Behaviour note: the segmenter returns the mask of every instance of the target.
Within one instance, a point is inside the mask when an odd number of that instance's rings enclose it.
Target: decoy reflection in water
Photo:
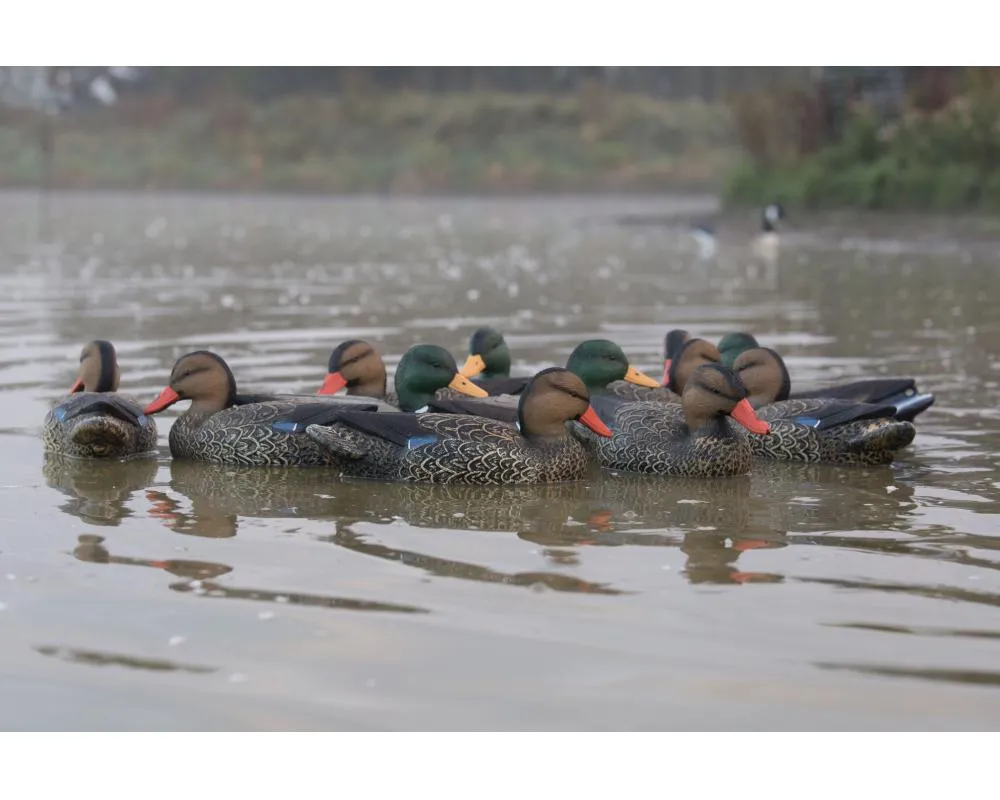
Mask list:
[[[735,372],[718,364],[706,364],[696,368],[687,382],[680,405],[654,402],[626,402],[612,397],[598,397],[593,400],[595,409],[612,431],[611,438],[594,438],[577,425],[573,430],[592,449],[603,467],[626,471],[696,477],[720,477],[746,474],[751,468],[752,452],[747,436],[767,436],[769,425],[759,419],[747,400],[747,391]]]
[[[138,401],[128,395],[118,393],[120,374],[115,348],[107,340],[95,340],[85,345],[82,349],[77,377],[66,396],[58,401],[46,415],[42,429],[43,448],[48,452],[84,459],[126,459],[156,455],[157,430],[154,420],[144,413]]]
[[[158,569],[189,581],[204,580],[218,577],[232,571],[232,567],[220,563],[182,559],[147,559],[112,555],[104,544],[104,537],[93,535],[79,535],[77,547],[73,551],[74,557],[81,561],[98,564],[111,564],[135,566]]]
[[[192,400],[189,409],[181,415],[171,428],[169,438],[171,454],[176,458],[186,458],[214,463],[250,466],[343,466],[343,459],[335,451],[317,444],[305,431],[310,428],[333,423],[348,406],[321,398],[312,402],[283,398],[240,397],[234,376],[222,357],[208,351],[195,351],[179,358],[172,371],[169,384],[144,411],[149,414],[159,413],[180,400]],[[458,374],[454,359],[438,347],[445,367],[432,373],[440,388],[450,384],[462,389],[472,385]],[[475,387],[467,389],[470,393],[477,394]]]
[[[788,461],[822,462],[849,465],[853,464],[882,465],[891,463],[899,450],[913,442],[916,430],[912,422],[896,420],[896,407],[888,404],[872,404],[826,398],[775,400],[788,395],[789,377],[783,361],[776,352],[767,348],[745,350],[734,362],[734,369],[748,390],[750,403],[757,411],[759,417],[771,426],[770,436],[751,439],[750,445],[755,457]]]
[[[128,461],[106,460],[85,460],[48,453],[43,462],[43,474],[48,485],[68,496],[68,500],[59,507],[62,511],[93,525],[116,526],[137,512],[129,508],[129,501],[141,490],[154,481],[158,467],[156,460],[144,458]]]
[[[821,398],[865,403],[889,404],[896,407],[896,419],[912,422],[918,414],[931,407],[936,400],[933,394],[919,392],[914,378],[883,377],[853,381],[822,387],[813,387],[793,392],[790,378],[785,368],[785,382],[775,397],[777,401]],[[747,351],[762,348],[754,336],[746,332],[735,332],[724,335],[718,344],[723,364],[733,366],[737,358]],[[775,351],[763,347],[776,355]]]
[[[309,425],[306,433],[342,460],[342,473],[355,477],[440,483],[493,484],[542,483],[581,479],[587,474],[592,464],[585,449],[567,433],[566,422],[576,420],[600,437],[611,435],[589,405],[589,395],[583,381],[564,368],[550,368],[537,373],[519,400],[517,425],[465,414],[386,414],[345,411],[327,425]]]

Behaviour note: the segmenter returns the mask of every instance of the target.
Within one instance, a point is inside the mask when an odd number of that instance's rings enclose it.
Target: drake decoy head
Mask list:
[[[612,341],[604,339],[592,339],[580,343],[572,352],[565,367],[583,380],[590,394],[605,393],[609,384],[618,381],[625,381],[645,388],[660,389],[660,383],[632,366],[621,348]]]
[[[508,346],[502,333],[492,327],[484,326],[475,330],[469,339],[469,353],[460,371],[463,376],[470,378],[480,376],[485,379],[510,377],[511,358]]]
[[[399,408],[404,411],[414,412],[426,408],[440,389],[452,389],[464,395],[476,398],[488,397],[488,392],[460,373],[453,357],[447,350],[436,345],[422,344],[411,347],[403,356],[395,371],[394,382]]]

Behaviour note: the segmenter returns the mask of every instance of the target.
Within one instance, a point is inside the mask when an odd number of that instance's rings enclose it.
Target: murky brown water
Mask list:
[[[995,228],[943,221],[795,220],[777,271],[753,273],[738,240],[713,269],[697,264],[689,239],[663,227],[608,224],[616,214],[699,213],[701,200],[461,200],[405,201],[66,195],[53,200],[45,244],[38,244],[38,203],[31,194],[0,194],[0,638],[0,704],[4,728],[115,729],[408,728],[785,729],[995,728],[1000,720],[1000,433],[997,428],[1000,268]],[[918,439],[892,468],[759,467],[750,478],[702,482],[615,478],[552,488],[466,489],[336,482],[320,471],[233,470],[170,462],[165,443],[172,411],[159,418],[162,455],[157,463],[92,466],[45,465],[38,431],[46,409],[69,386],[82,342],[107,337],[118,347],[125,390],[152,399],[180,353],[207,346],[228,359],[244,389],[315,390],[332,346],[349,335],[377,340],[391,369],[410,344],[432,340],[462,354],[470,329],[485,321],[505,329],[521,373],[562,361],[579,339],[602,334],[619,342],[640,368],[656,373],[664,331],[678,325],[713,339],[733,327],[748,328],[785,354],[796,384],[885,371],[916,376],[938,403],[918,419]]]

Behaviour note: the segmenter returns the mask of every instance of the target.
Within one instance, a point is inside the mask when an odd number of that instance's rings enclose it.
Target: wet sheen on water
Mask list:
[[[997,479],[1000,328],[997,231],[978,224],[926,220],[789,219],[779,264],[755,265],[747,244],[754,220],[733,220],[715,264],[704,264],[679,226],[614,223],[621,215],[698,216],[713,206],[702,199],[410,200],[67,195],[51,198],[44,226],[35,194],[0,194],[0,515],[1,727],[36,729],[441,729],[992,728],[1000,717],[1000,483]],[[581,338],[617,340],[638,368],[658,376],[665,331],[677,326],[714,340],[733,328],[748,329],[785,356],[795,387],[882,373],[913,376],[938,402],[917,419],[917,439],[890,468],[760,465],[750,477],[696,481],[613,475],[551,487],[457,488],[338,481],[322,470],[221,468],[169,460],[167,433],[186,402],[158,416],[161,455],[156,461],[84,465],[44,458],[38,431],[47,408],[71,385],[81,344],[106,337],[118,347],[123,391],[152,400],[182,353],[208,347],[229,361],[241,389],[315,392],[331,349],[346,337],[366,337],[378,345],[391,371],[409,345],[430,340],[463,357],[468,336],[481,323],[506,332],[518,375],[561,363]]]

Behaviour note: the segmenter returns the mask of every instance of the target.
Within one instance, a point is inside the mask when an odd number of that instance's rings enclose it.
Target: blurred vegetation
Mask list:
[[[598,190],[714,189],[739,158],[729,110],[723,103],[664,99],[620,89],[594,79],[580,80],[573,90],[559,93],[482,91],[440,92],[388,89],[342,74],[336,95],[326,91],[254,93],[240,89],[239,80],[250,81],[250,73],[233,73],[228,81],[198,84],[194,95],[155,85],[123,96],[114,108],[82,111],[45,121],[32,111],[0,107],[0,186],[39,186],[46,147],[53,154],[46,183],[53,188],[71,188],[353,192],[591,191]]]
[[[729,178],[724,197],[729,205],[758,204],[766,200],[813,209],[959,210],[1000,208],[1000,71],[992,69],[965,69],[958,76],[929,73],[930,79],[912,84],[904,104],[892,115],[858,101],[846,104],[834,135],[831,109],[820,91],[788,93],[760,92],[753,97],[742,97],[734,112],[738,134],[747,155]]]

